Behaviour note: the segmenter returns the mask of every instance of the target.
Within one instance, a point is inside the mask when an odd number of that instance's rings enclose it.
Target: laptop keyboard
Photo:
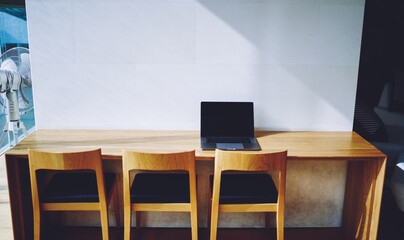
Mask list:
[[[208,138],[207,141],[209,143],[251,143],[251,142],[250,138],[242,137],[238,138],[234,137],[228,138],[230,137],[217,137],[213,138]]]

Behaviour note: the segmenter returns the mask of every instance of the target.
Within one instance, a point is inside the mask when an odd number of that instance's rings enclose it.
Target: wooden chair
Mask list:
[[[197,212],[197,199],[196,184],[195,161],[195,151],[191,151],[174,153],[146,153],[123,150],[123,181],[124,203],[124,240],[130,240],[130,233],[132,210],[136,212],[136,229],[140,230],[140,212],[145,211],[161,211],[184,212],[190,212],[191,218],[191,225],[192,239],[197,240],[198,235]],[[130,180],[130,170],[168,171],[166,170],[185,170],[189,174],[157,173],[140,173],[136,174],[131,187]]]
[[[114,202],[115,219],[117,227],[120,227],[117,187],[117,179],[114,173],[103,173],[101,154],[101,149],[82,152],[56,153],[47,152],[29,149],[29,160],[31,184],[34,222],[34,240],[39,240],[41,235],[41,215],[42,211],[100,211],[103,240],[109,240],[108,212],[107,207],[112,198],[115,193]],[[70,170],[68,171],[57,171],[46,186],[39,192],[38,187],[37,170]]]
[[[277,212],[277,240],[284,240],[284,207],[285,197],[286,167],[287,151],[270,153],[266,152],[236,152],[216,150],[215,159],[215,169],[213,183],[213,190],[211,206],[210,232],[210,240],[215,240],[217,236],[218,212],[266,212],[266,226],[269,226],[268,212]],[[267,174],[221,174],[225,171],[237,171],[260,172],[274,170],[279,171],[279,186],[277,191],[271,177]]]

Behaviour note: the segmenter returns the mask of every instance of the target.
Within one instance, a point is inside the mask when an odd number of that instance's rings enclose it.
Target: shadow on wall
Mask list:
[[[357,4],[341,4],[337,0],[334,4],[304,3],[283,3],[275,1],[251,2],[215,2],[202,0],[198,2],[205,8],[197,17],[212,22],[219,17],[222,23],[208,26],[203,26],[197,30],[197,34],[210,36],[209,40],[197,45],[197,54],[199,63],[208,63],[212,61],[207,56],[215,56],[215,64],[235,64],[239,65],[248,64],[253,64],[251,75],[251,94],[256,102],[257,114],[263,113],[258,109],[270,107],[273,114],[265,116],[257,116],[264,121],[270,121],[278,115],[285,115],[285,109],[296,114],[290,114],[295,118],[302,114],[312,116],[311,120],[313,125],[324,123],[324,121],[336,121],[350,129],[352,123],[362,26],[363,8],[363,1],[356,1]],[[268,99],[268,95],[272,95],[270,104],[264,100]],[[329,114],[339,117],[326,119]],[[278,103],[282,103],[280,108]]]

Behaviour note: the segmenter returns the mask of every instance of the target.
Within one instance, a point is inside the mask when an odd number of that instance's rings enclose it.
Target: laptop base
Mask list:
[[[233,151],[237,150],[248,151],[257,151],[261,150],[261,149],[258,143],[254,138],[251,143],[210,143],[205,139],[207,138],[202,138],[201,141],[201,146],[202,150],[213,150],[217,149],[228,150],[233,150]]]

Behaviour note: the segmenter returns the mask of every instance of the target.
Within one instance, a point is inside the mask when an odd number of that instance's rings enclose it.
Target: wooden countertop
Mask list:
[[[28,148],[58,151],[78,151],[87,149],[102,148],[103,159],[121,159],[122,153],[122,148],[144,151],[169,152],[195,149],[197,160],[214,160],[214,151],[204,151],[200,149],[200,135],[199,131],[163,131],[141,130],[37,130],[32,134],[6,153],[9,156],[26,156]],[[385,157],[385,155],[364,139],[354,132],[304,132],[290,131],[286,132],[264,131],[256,131],[256,137],[263,150],[288,150],[288,159],[336,159],[347,160],[347,158],[352,158],[352,160],[367,160],[370,158]]]

